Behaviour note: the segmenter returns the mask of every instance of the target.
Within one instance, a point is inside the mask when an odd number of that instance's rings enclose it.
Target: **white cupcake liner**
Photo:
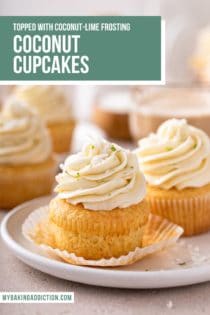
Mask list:
[[[185,235],[193,235],[201,233],[206,231],[210,229],[210,207],[209,209],[210,201],[210,194],[206,195],[200,195],[197,197],[174,199],[154,198],[148,198],[149,206],[152,212],[159,216],[166,218],[171,221],[183,227]]]
[[[145,231],[145,235],[143,239],[143,248],[137,248],[126,255],[121,256],[117,258],[113,257],[108,259],[92,260],[88,260],[82,257],[77,257],[74,253],[70,253],[64,250],[60,250],[57,248],[53,248],[47,245],[43,244],[37,244],[35,241],[36,236],[35,233],[35,227],[43,220],[47,220],[49,211],[48,205],[35,210],[27,217],[22,226],[22,232],[25,238],[49,254],[55,256],[55,255],[61,258],[65,261],[71,264],[80,265],[92,266],[109,267],[121,266],[131,264],[136,262],[149,255],[159,251],[168,247],[174,245],[183,232],[182,228],[172,223],[165,219],[151,214]]]

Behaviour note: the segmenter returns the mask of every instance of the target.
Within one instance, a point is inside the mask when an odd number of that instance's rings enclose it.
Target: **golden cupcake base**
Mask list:
[[[204,59],[200,57],[196,56],[195,56],[191,58],[189,63],[195,75],[196,81],[204,85],[209,85],[210,81],[208,72],[207,67],[207,60]]]
[[[149,204],[150,209],[152,213],[166,218],[172,222],[183,227],[184,231],[184,235],[188,236],[193,235],[199,234],[210,230],[210,184],[200,188],[187,188],[179,191],[176,189],[164,190],[159,188],[148,186],[147,191],[147,200]]]
[[[54,181],[54,179],[57,169],[57,163],[53,158],[49,158],[48,160],[42,163],[30,165],[22,165],[14,166],[0,165],[0,208],[5,209],[10,209],[24,202],[40,196],[49,194],[51,192]]]
[[[183,233],[183,229],[163,218],[150,214],[146,225],[145,226],[141,242],[141,247],[137,247],[132,251],[127,252],[126,254],[118,257],[111,257],[107,259],[103,258],[95,260],[85,259],[84,257],[78,256],[73,252],[71,252],[50,246],[49,244],[53,241],[54,237],[50,230],[51,223],[49,221],[49,207],[45,206],[34,210],[28,217],[23,224],[22,229],[23,234],[27,239],[40,248],[42,252],[47,253],[52,258],[58,259],[59,258],[68,263],[76,265],[96,266],[105,267],[114,267],[132,264],[140,260],[146,256],[150,255],[175,244],[178,239]],[[90,247],[88,251],[92,251],[92,247]]]
[[[51,234],[55,236],[54,237],[50,246],[75,253],[75,255],[84,257],[86,259],[91,259],[95,260],[103,258],[118,257],[125,254],[130,251],[134,250],[137,247],[141,247],[145,224],[147,223],[149,212],[146,201],[142,201],[141,203],[123,209],[117,208],[110,211],[95,211],[85,209],[81,204],[77,205],[72,205],[61,199],[55,198],[50,202],[49,209],[50,207],[49,222]]]
[[[51,136],[53,147],[54,152],[59,153],[65,153],[70,151],[71,143],[73,132],[74,129],[76,124],[74,120],[72,119],[73,120],[69,120],[60,122],[48,123],[47,127]]]

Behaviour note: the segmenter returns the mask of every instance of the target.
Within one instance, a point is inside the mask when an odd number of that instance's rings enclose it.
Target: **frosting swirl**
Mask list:
[[[50,137],[47,130],[42,121],[37,115],[28,109],[23,106],[19,104],[14,100],[10,99],[5,105],[0,115],[0,164],[9,164],[13,165],[26,164],[33,164],[42,162],[46,160],[51,154],[52,150]]]
[[[186,120],[171,119],[163,123],[157,130],[156,134],[152,134],[145,138],[139,141],[139,148],[136,152],[140,163],[140,168],[143,172],[148,183],[153,186],[158,186],[164,189],[169,189],[174,187],[180,190],[189,187],[201,187],[209,183],[210,183],[210,141],[207,135],[201,130],[192,126],[187,124]]]
[[[52,122],[57,122],[64,121],[68,120],[71,116],[71,109],[62,90],[59,87],[42,85],[38,86],[28,85],[30,86],[20,86],[16,88],[15,97],[19,100],[23,102],[25,106],[29,107],[37,111],[37,112],[42,118],[44,120],[49,123]]]
[[[111,210],[118,207],[120,208],[124,208],[142,201],[145,195],[145,181],[143,176],[139,169],[138,162],[135,154],[122,148],[118,145],[112,144],[104,140],[96,141],[86,144],[80,153],[68,157],[62,166],[62,172],[56,178],[58,184],[55,190],[58,194],[58,198],[65,199],[72,204],[82,203],[85,208],[91,210]]]

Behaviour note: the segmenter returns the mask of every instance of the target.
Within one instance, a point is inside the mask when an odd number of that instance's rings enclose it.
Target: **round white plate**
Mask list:
[[[203,282],[210,280],[210,261],[209,257],[210,239],[210,233],[195,237],[182,239],[179,244],[166,250],[148,257],[130,266],[113,268],[103,268],[83,267],[71,265],[54,258],[50,257],[24,238],[21,232],[21,228],[22,224],[29,213],[39,207],[47,204],[51,197],[43,197],[24,204],[16,208],[5,216],[1,225],[1,234],[4,241],[13,254],[21,260],[32,267],[53,276],[64,279],[92,285],[123,288],[157,288],[181,286]]]

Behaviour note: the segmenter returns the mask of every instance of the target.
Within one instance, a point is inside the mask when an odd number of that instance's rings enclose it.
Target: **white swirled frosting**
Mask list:
[[[164,189],[176,188],[179,190],[189,187],[201,187],[209,183],[210,183],[210,141],[207,135],[201,130],[192,126],[187,124],[186,120],[171,119],[163,123],[159,128],[156,133],[149,136],[139,141],[139,148],[136,152],[140,163],[140,168],[143,172],[148,183],[152,186],[158,186]]]
[[[108,142],[104,140],[94,140],[83,147],[82,151],[77,154],[68,157],[62,166],[62,172],[56,178],[58,184],[55,190],[58,194],[58,198],[65,199],[72,204],[77,204],[82,203],[84,208],[92,210],[111,210],[118,207],[123,208],[136,204],[142,201],[145,196],[145,179],[139,169],[137,158],[135,154],[122,148],[119,146]]]
[[[59,87],[55,86],[50,86],[46,85],[42,86],[36,86],[31,85],[27,86],[20,86],[16,88],[15,94],[16,100],[23,101],[24,105],[37,111],[37,112],[47,123],[65,121],[71,117],[71,109],[68,103],[63,91]]]
[[[33,164],[42,162],[46,160],[52,154],[51,141],[48,132],[45,126],[40,117],[23,106],[19,104],[14,100],[10,99],[5,105],[3,110],[0,114],[0,164],[14,165],[27,164]]]

